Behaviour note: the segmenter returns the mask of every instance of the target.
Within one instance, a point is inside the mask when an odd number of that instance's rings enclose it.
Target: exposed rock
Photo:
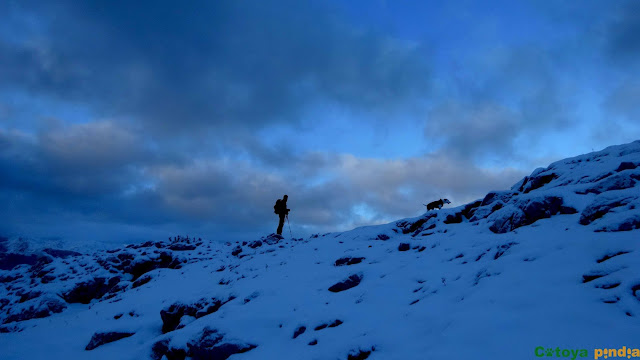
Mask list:
[[[379,240],[385,241],[387,240],[391,238],[388,235],[384,234],[378,234],[376,239]]]
[[[344,323],[340,320],[338,319],[330,323],[325,323],[318,326],[313,330],[318,331],[327,328],[331,328],[336,327]]]
[[[253,249],[257,248],[263,245],[262,241],[258,240],[257,240],[248,244],[249,247]]]
[[[257,347],[257,345],[239,342],[223,342],[224,336],[215,329],[205,328],[200,338],[187,344],[188,349],[187,354],[192,360],[208,360],[217,359],[224,360],[235,354],[245,353]]]
[[[269,245],[274,245],[284,239],[285,238],[281,235],[275,234],[270,234],[270,235],[262,239],[263,242]]]
[[[234,256],[238,256],[242,251],[242,247],[239,245],[237,246],[233,249],[231,254]]]
[[[363,277],[364,276],[360,273],[352,275],[350,277],[346,279],[331,286],[328,290],[332,292],[339,292],[343,291],[348,290],[359,285]]]
[[[582,194],[593,193],[598,194],[609,191],[614,190],[620,190],[635,187],[636,182],[633,178],[623,173],[608,178],[599,182],[585,190],[577,193]]]
[[[618,172],[626,170],[632,170],[637,168],[640,164],[631,162],[621,162],[619,166],[615,171]]]
[[[519,190],[525,194],[542,187],[558,177],[558,175],[554,173],[550,173],[550,174],[525,177],[525,179]]]
[[[582,211],[580,218],[579,223],[583,225],[587,225],[600,218],[606,214],[612,209],[618,207],[625,206],[637,198],[631,197],[624,197],[620,198],[607,196],[605,197],[598,197]]]
[[[63,302],[56,298],[51,296],[46,296],[36,300],[30,300],[33,304],[26,308],[22,308],[19,313],[11,313],[4,319],[3,323],[5,324],[13,322],[18,322],[38,318],[42,318],[47,317],[55,313],[59,313],[66,309],[66,306]]]
[[[640,229],[640,215],[636,215],[614,224],[610,224],[603,227],[595,230],[595,232],[609,232],[626,231],[630,231],[636,229]]]
[[[160,268],[174,268],[172,269],[180,268],[182,262],[179,258],[174,258],[172,254],[163,250],[161,253],[156,255],[156,257],[140,258],[135,258],[130,265],[124,267],[123,271],[133,275],[133,280],[135,280],[139,277],[148,272]]]
[[[151,281],[153,278],[151,275],[147,274],[145,274],[139,278],[132,284],[132,288],[136,288],[145,284]]]
[[[178,348],[174,348],[169,346],[170,341],[166,339],[161,341],[157,342],[152,346],[151,353],[151,358],[154,360],[162,360],[163,356],[168,360],[183,360],[186,358],[187,354],[186,350]]]
[[[294,331],[293,338],[294,339],[301,335],[306,331],[306,327],[304,326],[300,326]]]
[[[56,258],[67,258],[71,256],[75,257],[78,256],[82,256],[82,254],[74,251],[47,248],[42,251]]]
[[[421,231],[423,226],[426,222],[432,218],[437,217],[437,213],[430,213],[414,222],[402,221],[396,223],[396,226],[402,229],[403,234],[413,233],[415,234]]]
[[[25,264],[30,265],[36,264],[40,256],[34,255],[26,255],[14,253],[0,253],[0,270],[11,270],[15,267],[19,265]]]
[[[195,250],[197,246],[193,245],[185,244],[177,243],[179,244],[173,244],[168,247],[168,249],[175,251],[186,251]]]
[[[578,212],[573,208],[565,206],[561,197],[551,196],[546,196],[542,198],[537,198],[530,200],[519,201],[515,205],[508,208],[501,209],[502,214],[494,220],[493,224],[490,226],[490,230],[495,233],[505,233],[522,226],[529,225],[541,219],[550,217],[557,214],[572,214]]]
[[[92,350],[96,348],[105,344],[109,343],[125,338],[130,337],[136,333],[122,332],[109,332],[105,333],[94,333],[89,343],[84,350]]]
[[[62,294],[62,296],[67,303],[77,303],[88,304],[94,299],[99,299],[113,288],[117,284],[120,282],[120,277],[116,277],[110,278],[107,282],[107,279],[103,277],[98,277],[86,282],[77,283],[73,289],[67,292]]]
[[[340,266],[357,264],[361,262],[361,261],[365,259],[364,257],[344,257],[335,261],[335,266]]]
[[[197,319],[215,312],[218,311],[221,306],[234,299],[235,297],[231,296],[226,302],[215,298],[208,299],[204,298],[192,304],[175,303],[164,309],[159,312],[163,323],[162,332],[166,333],[180,328],[180,321],[183,316],[191,316]]]
[[[348,355],[347,360],[364,360],[368,358],[374,349],[373,347],[371,350],[364,350],[360,349],[353,351],[351,351]]]
[[[410,250],[410,244],[408,243],[400,243],[398,249],[400,251],[406,251]]]

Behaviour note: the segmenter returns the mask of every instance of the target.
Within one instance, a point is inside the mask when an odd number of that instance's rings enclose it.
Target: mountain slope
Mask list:
[[[535,358],[535,347],[586,350],[591,358],[595,348],[638,348],[637,336],[640,332],[640,186],[640,141],[552,163],[548,168],[538,169],[506,191],[495,191],[473,203],[387,224],[297,239],[283,239],[275,235],[237,245],[184,238],[134,245],[121,249],[84,254],[49,249],[37,254],[1,253],[0,292],[0,347],[4,359],[211,359],[462,359],[477,358],[514,359]]]

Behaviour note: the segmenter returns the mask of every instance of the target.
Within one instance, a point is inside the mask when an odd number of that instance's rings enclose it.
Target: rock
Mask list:
[[[357,264],[361,262],[361,261],[365,259],[364,257],[344,257],[337,260],[336,259],[334,266],[340,266]]]
[[[154,254],[154,257],[138,258],[133,258],[129,264],[126,264],[124,260],[122,270],[127,273],[133,275],[132,282],[147,272],[160,268],[174,268],[172,269],[180,268],[182,263],[181,259],[173,257],[171,253],[163,251],[158,254]],[[125,260],[128,260],[130,254],[123,253],[118,255],[119,259],[121,255],[126,255]]]
[[[399,247],[398,248],[399,251],[406,251],[410,250],[410,244],[408,243],[400,243]]]
[[[343,291],[348,290],[359,285],[363,277],[364,276],[360,273],[352,275],[350,277],[346,279],[331,286],[328,290],[335,293]]]
[[[294,331],[293,338],[294,339],[301,335],[306,331],[306,327],[304,326],[300,326]]]
[[[0,253],[0,270],[11,270],[15,267],[23,264],[32,265],[36,264],[40,257],[36,255],[26,255],[14,253]]]
[[[525,193],[529,193],[529,192],[540,188],[549,183],[558,177],[558,175],[554,173],[550,173],[550,174],[525,177],[524,181],[520,187],[519,191]]]
[[[72,290],[62,294],[63,299],[68,303],[76,303],[89,304],[94,299],[99,299],[120,282],[120,277],[116,277],[110,278],[107,282],[107,278],[99,277],[86,282],[77,283]]]
[[[227,301],[223,302],[221,300],[214,298],[208,299],[204,298],[192,304],[175,303],[164,309],[159,312],[163,323],[162,332],[166,333],[180,328],[180,321],[183,316],[191,316],[197,319],[215,312],[218,311],[221,306],[234,299],[235,297],[231,296]]]
[[[224,336],[215,329],[205,328],[200,338],[194,341],[190,341],[187,345],[188,349],[187,354],[192,360],[206,360],[217,359],[224,360],[235,354],[245,353],[257,347],[257,345],[247,343],[223,342]]]
[[[270,234],[270,235],[262,239],[263,242],[269,245],[274,245],[278,243],[280,241],[284,239],[285,238],[281,235],[275,234]]]
[[[630,231],[636,229],[640,229],[640,215],[634,215],[620,222],[612,224],[609,224],[601,228],[595,230],[595,232],[609,232],[626,231]]]
[[[169,346],[169,340],[166,339],[161,341],[156,342],[152,347],[151,352],[151,358],[154,360],[162,360],[164,356],[168,360],[183,360],[186,358],[187,354],[186,350],[178,348],[173,348]]]
[[[151,281],[153,278],[151,275],[147,274],[145,274],[139,278],[132,284],[132,288],[136,288],[145,284]]]
[[[30,300],[34,303],[26,308],[22,308],[19,313],[10,313],[2,323],[7,324],[13,322],[18,322],[38,318],[42,318],[47,317],[55,313],[59,313],[66,309],[66,306],[63,302],[56,298],[51,296],[46,296],[36,300]]]
[[[257,248],[263,245],[262,241],[258,240],[257,240],[248,244],[249,247],[253,249]]]
[[[432,212],[412,223],[407,221],[396,222],[396,226],[402,229],[403,234],[414,233],[414,235],[418,233],[422,230],[422,226],[429,220],[432,218],[437,217],[437,212]]]
[[[385,234],[379,234],[376,239],[379,240],[385,241],[389,239],[390,237]]]
[[[500,214],[494,221],[490,228],[493,233],[505,233],[522,226],[529,225],[541,219],[550,217],[557,214],[572,214],[578,212],[573,208],[565,206],[561,197],[553,196],[544,196],[546,197],[536,198],[529,200],[520,201],[513,205],[502,209]]]
[[[42,251],[56,258],[67,258],[71,256],[75,257],[78,256],[82,256],[82,254],[74,251],[47,248]]]
[[[638,199],[632,196],[622,197],[612,197],[607,195],[605,196],[598,197],[582,211],[579,222],[582,225],[587,225],[607,214],[613,208],[625,206]]]
[[[365,350],[359,349],[355,351],[351,351],[348,355],[347,360],[364,360],[368,358],[372,352],[373,348],[370,350]]]
[[[621,162],[619,166],[615,171],[618,172],[626,170],[631,170],[636,169],[639,165],[639,164],[631,162]]]
[[[237,245],[232,251],[232,255],[234,256],[238,256],[242,251],[242,247],[239,245]]]
[[[169,250],[178,251],[186,251],[195,250],[197,246],[193,245],[185,244],[177,243],[179,244],[173,244],[168,247]]]
[[[583,191],[578,192],[578,194],[582,194],[593,193],[598,194],[613,190],[620,190],[634,187],[636,185],[636,181],[632,177],[625,173],[623,173],[608,178],[599,182],[594,185]]]
[[[94,333],[89,343],[84,350],[92,350],[96,348],[105,344],[109,343],[125,338],[130,337],[136,333],[122,332],[109,332],[105,333]]]

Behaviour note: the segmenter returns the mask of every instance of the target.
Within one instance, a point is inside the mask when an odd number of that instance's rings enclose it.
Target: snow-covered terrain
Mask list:
[[[12,253],[0,242],[0,359],[484,359],[537,359],[536,348],[585,349],[591,359],[595,348],[640,348],[640,141],[552,163],[548,168],[538,169],[506,191],[491,192],[483,199],[458,207],[429,211],[421,216],[384,225],[358,228],[348,232],[316,235],[306,239],[288,239],[273,235],[237,244],[186,238],[132,245],[121,249],[83,253],[49,249],[33,254]]]

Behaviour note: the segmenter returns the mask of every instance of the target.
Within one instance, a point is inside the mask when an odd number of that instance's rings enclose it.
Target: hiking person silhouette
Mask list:
[[[290,209],[287,209],[287,204],[288,196],[284,195],[282,199],[277,199],[276,204],[274,206],[274,212],[279,215],[279,224],[277,230],[277,235],[281,235],[285,219],[287,216]]]

